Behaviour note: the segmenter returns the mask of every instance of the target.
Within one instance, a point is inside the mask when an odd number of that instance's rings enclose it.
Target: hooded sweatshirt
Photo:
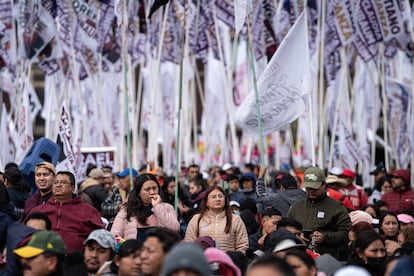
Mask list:
[[[284,218],[287,214],[289,209],[292,204],[305,198],[306,194],[303,190],[299,189],[291,189],[279,190],[275,193],[266,193],[265,188],[264,181],[259,179],[256,186],[257,192],[258,197],[257,202],[262,204],[266,206],[270,206],[280,211]]]
[[[396,215],[399,211],[408,209],[414,211],[414,191],[410,187],[410,170],[400,169],[402,170],[398,170],[390,174],[392,175],[400,177],[404,180],[405,187],[401,190],[396,191],[396,190],[391,191],[384,194],[381,200],[385,202],[388,208],[388,210],[394,212]]]

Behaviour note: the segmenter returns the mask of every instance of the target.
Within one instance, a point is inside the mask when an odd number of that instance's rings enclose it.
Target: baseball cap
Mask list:
[[[343,186],[346,186],[347,184],[346,180],[338,177],[339,176],[334,175],[330,175],[326,177],[326,183],[328,184],[337,183]]]
[[[324,172],[321,168],[317,167],[310,167],[305,170],[304,175],[304,182],[303,186],[306,188],[318,189],[325,180],[325,176]]]
[[[225,171],[226,171],[233,168],[233,167],[230,163],[226,163],[222,166],[222,170]]]
[[[229,202],[229,205],[232,206],[240,207],[240,203],[236,201],[233,200]]]
[[[90,241],[94,241],[98,243],[101,247],[106,248],[111,248],[114,252],[116,247],[116,242],[115,238],[112,233],[107,230],[103,229],[98,229],[91,232],[88,237],[85,241],[84,244],[88,243]]]
[[[38,163],[35,168],[35,171],[40,168],[44,168],[49,169],[55,176],[56,174],[56,170],[55,166],[51,163],[44,161],[39,163]]]
[[[400,169],[395,171],[389,174],[393,177],[395,177],[402,178],[405,182],[406,185],[410,184],[410,171],[406,169]]]
[[[343,169],[342,169],[338,167],[333,167],[327,172],[330,174],[338,176],[342,174],[343,173]]]
[[[355,174],[352,170],[348,169],[345,169],[342,174],[342,176],[349,177],[353,179],[354,177],[355,179]]]
[[[100,169],[99,168],[95,168],[91,170],[88,176],[91,178],[98,179],[98,178],[102,178],[104,176],[104,172]]]
[[[397,215],[398,221],[399,221],[403,223],[412,223],[414,222],[414,218],[411,216],[407,214],[399,214]]]
[[[135,177],[139,176],[138,175],[138,173],[135,169],[131,168],[127,168],[117,174],[118,177],[124,177],[129,175],[131,170],[132,173],[132,176]]]
[[[381,172],[386,172],[386,170],[385,166],[383,162],[380,162],[370,173],[370,175],[376,175],[380,173]]]
[[[63,240],[59,235],[54,232],[50,231],[39,231],[32,235],[27,245],[20,248],[14,250],[14,253],[19,256],[27,259],[35,257],[45,252],[49,252],[59,254],[65,254],[66,246]]]

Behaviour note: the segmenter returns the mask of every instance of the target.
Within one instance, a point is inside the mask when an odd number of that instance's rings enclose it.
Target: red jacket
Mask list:
[[[404,210],[409,209],[414,211],[414,191],[410,189],[402,191],[393,191],[385,193],[382,197],[381,200],[385,202],[387,206],[388,210],[393,212],[396,214],[400,211]]]
[[[348,197],[340,192],[335,190],[331,188],[327,188],[326,191],[328,196],[338,201],[342,202],[345,207],[349,210],[355,210],[354,206],[353,206]]]
[[[41,212],[46,213],[51,221],[53,231],[59,234],[63,239],[67,247],[67,253],[77,250],[82,251],[84,247],[83,243],[86,239],[92,230],[104,228],[104,225],[98,212],[94,207],[82,201],[80,197],[76,197],[69,201],[64,203],[60,203],[52,196],[47,202],[32,209],[31,212]]]

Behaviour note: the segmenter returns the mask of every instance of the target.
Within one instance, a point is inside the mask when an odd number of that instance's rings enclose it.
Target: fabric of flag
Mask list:
[[[24,158],[27,152],[28,152],[34,141],[33,133],[32,122],[30,111],[30,106],[29,101],[28,90],[26,87],[21,94],[21,99],[19,112],[18,117],[18,141],[16,147],[16,155],[15,162],[20,163]],[[29,85],[29,81],[27,78],[25,83]]]
[[[305,109],[305,103],[303,97],[311,92],[309,84],[309,76],[310,72],[308,48],[307,29],[307,22],[302,14],[292,28],[263,72],[258,79],[257,86],[261,116],[262,133],[259,132],[255,98],[255,92],[251,91],[236,113],[236,123],[246,132],[256,137],[267,134],[280,129],[296,119]],[[291,62],[294,60],[300,60],[300,62]]]
[[[15,147],[12,136],[10,126],[10,124],[12,121],[7,111],[6,106],[3,102],[1,112],[0,128],[0,132],[3,134],[0,137],[0,144],[2,145],[0,149],[0,167],[3,168],[7,163],[11,162],[15,162]]]

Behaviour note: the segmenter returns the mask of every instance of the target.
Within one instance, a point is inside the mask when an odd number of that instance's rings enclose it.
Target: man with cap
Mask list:
[[[295,219],[301,223],[304,230],[311,231],[311,236],[312,243],[316,248],[316,252],[321,254],[328,253],[337,258],[339,257],[339,248],[347,243],[347,238],[348,232],[351,222],[347,210],[342,203],[327,196],[325,190],[326,184],[324,171],[317,167],[308,167],[304,173],[304,186],[306,190],[306,198],[293,204],[288,213],[287,217]],[[300,238],[308,243],[310,240],[302,234]]]
[[[84,263],[87,265],[88,275],[92,275],[96,274],[100,267],[106,262],[112,260],[115,251],[116,245],[116,241],[114,236],[108,231],[104,229],[99,229],[91,232],[88,237],[85,241],[84,258]]]
[[[343,194],[339,191],[342,187],[346,186],[347,182],[346,183],[345,179],[340,178],[335,175],[329,175],[326,179],[326,191],[328,196],[339,201],[343,203],[345,207],[349,210],[355,210],[354,206],[352,204],[347,196]]]
[[[229,191],[230,201],[235,201],[239,203],[240,204],[245,199],[245,195],[244,194],[241,190],[238,176],[235,174],[231,174],[226,176],[226,182],[228,182],[229,186]]]
[[[256,188],[258,197],[257,202],[262,204],[266,207],[271,207],[275,208],[280,211],[282,216],[286,216],[291,205],[296,202],[305,198],[305,192],[298,188],[297,182],[295,178],[288,174],[280,174],[278,175],[280,186],[280,190],[278,190],[274,193],[269,193],[266,191],[265,184],[263,178],[266,172],[267,167],[261,167],[259,174],[259,178],[256,184]]]
[[[410,170],[406,169],[400,169],[390,173],[391,179],[392,191],[385,193],[380,200],[384,201],[388,209],[396,214],[403,210],[414,210],[414,192],[411,188],[410,183]]]
[[[103,186],[103,181],[104,173],[100,168],[95,168],[90,171],[87,179],[80,185],[79,193],[82,199],[86,202],[90,204],[94,207],[100,212],[101,210],[101,205],[105,200],[107,198],[107,194],[105,189]]]
[[[14,254],[19,256],[24,275],[38,276],[47,276],[62,275],[62,270],[66,248],[65,243],[59,235],[51,231],[39,231],[32,235],[27,245],[14,250]]]
[[[22,221],[24,221],[26,217],[33,208],[46,202],[47,202],[52,195],[52,185],[56,174],[56,170],[53,164],[48,162],[44,161],[36,165],[34,174],[36,187],[37,187],[37,192],[28,198],[25,203],[24,208],[24,212],[22,217]]]
[[[375,184],[377,183],[380,178],[387,176],[387,171],[383,162],[380,162],[370,173],[370,175],[374,175],[374,180]]]
[[[242,188],[242,191],[245,197],[246,198],[250,198],[254,200],[255,202],[257,201],[257,197],[255,189],[255,185],[256,179],[253,173],[249,172],[248,173],[244,173],[240,179],[240,183]]]
[[[101,206],[101,210],[102,216],[109,220],[111,225],[116,215],[125,202],[126,199],[130,191],[135,186],[137,177],[138,177],[138,173],[135,169],[131,168],[127,168],[122,171],[116,174],[119,178],[119,182],[118,187],[114,188],[112,193],[102,202]],[[132,179],[130,178],[132,175]]]
[[[355,209],[360,209],[366,205],[368,201],[368,199],[366,195],[361,187],[354,184],[355,174],[352,170],[348,169],[345,169],[340,176],[340,178],[344,179],[346,181],[346,185],[340,189],[340,192],[348,197]]]
[[[300,239],[296,237],[296,235],[285,229],[279,229],[266,236],[264,243],[264,250],[266,253],[270,253],[275,255],[281,258],[284,258],[287,252],[293,250],[301,250],[306,251],[306,246]]]

